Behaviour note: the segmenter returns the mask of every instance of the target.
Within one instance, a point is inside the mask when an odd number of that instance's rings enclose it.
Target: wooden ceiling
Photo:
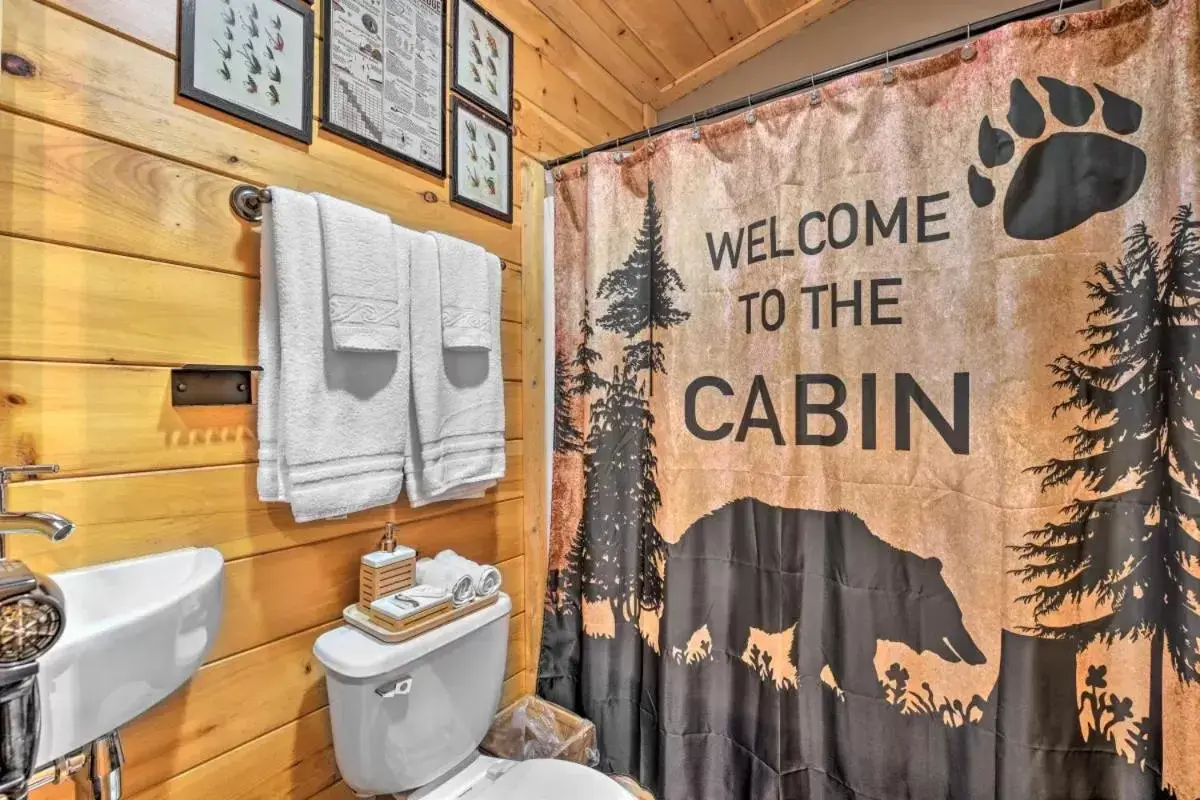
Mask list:
[[[851,0],[532,0],[533,4],[568,34],[573,40],[637,98],[657,110],[664,107],[740,63],[845,5]]]

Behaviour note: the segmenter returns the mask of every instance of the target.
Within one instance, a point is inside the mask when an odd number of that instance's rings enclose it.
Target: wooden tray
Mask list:
[[[452,608],[430,616],[398,632],[389,631],[377,625],[355,603],[343,609],[343,619],[348,623],[384,642],[393,644],[403,642],[493,604],[499,600],[499,592],[486,598],[478,599],[458,608]]]

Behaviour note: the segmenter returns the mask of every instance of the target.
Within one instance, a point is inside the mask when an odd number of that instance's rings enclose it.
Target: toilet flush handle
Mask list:
[[[406,696],[411,692],[413,680],[412,676],[404,676],[394,681],[383,684],[375,688],[375,693],[382,698],[391,698],[399,696]]]

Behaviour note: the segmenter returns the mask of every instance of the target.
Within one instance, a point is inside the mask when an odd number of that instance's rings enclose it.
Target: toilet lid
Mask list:
[[[479,800],[562,800],[569,797],[573,800],[632,800],[629,794],[614,781],[601,773],[578,764],[555,760],[531,760],[516,764],[486,790]]]

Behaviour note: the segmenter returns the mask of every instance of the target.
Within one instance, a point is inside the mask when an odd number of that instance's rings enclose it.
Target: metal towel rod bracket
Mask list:
[[[263,220],[263,204],[271,201],[270,190],[247,184],[240,184],[233,189],[230,196],[230,205],[235,214],[248,222],[257,223]]]
[[[258,223],[262,221],[264,212],[263,205],[271,201],[271,189],[263,188],[248,184],[239,184],[230,193],[230,206],[236,215],[247,222]],[[507,263],[501,258],[500,265],[502,271],[507,269]]]

